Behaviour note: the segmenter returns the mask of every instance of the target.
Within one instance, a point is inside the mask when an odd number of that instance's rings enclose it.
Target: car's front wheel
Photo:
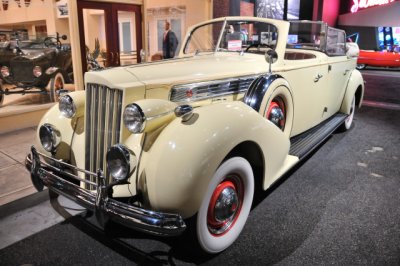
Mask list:
[[[248,217],[251,208],[254,192],[254,178],[252,168],[248,161],[241,157],[233,157],[222,163],[215,173],[209,184],[196,219],[196,234],[199,245],[206,253],[218,253],[229,247],[237,238],[242,230]]]
[[[50,97],[50,101],[54,102],[58,102],[60,97],[60,91],[64,89],[65,82],[62,73],[59,72],[50,80],[49,85]]]

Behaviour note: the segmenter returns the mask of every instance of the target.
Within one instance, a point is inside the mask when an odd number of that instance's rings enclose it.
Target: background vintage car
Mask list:
[[[4,95],[10,94],[41,93],[50,93],[50,101],[57,101],[59,97],[59,91],[63,89],[64,83],[72,83],[72,64],[71,49],[69,44],[61,44],[61,39],[65,40],[67,36],[59,36],[58,33],[56,37],[48,37],[40,42],[35,41],[23,42],[16,41],[13,45],[9,44],[4,46],[1,52],[3,59],[1,60],[0,87],[0,104],[4,99]],[[13,86],[12,89],[3,89],[1,84],[9,84]]]
[[[399,50],[388,51],[386,50],[380,51],[360,50],[360,54],[357,61],[357,69],[363,69],[367,66],[384,67],[400,67],[400,55]]]
[[[101,224],[105,224],[110,219],[135,229],[159,235],[178,235],[188,227],[200,248],[209,253],[217,253],[229,247],[242,231],[250,211],[255,189],[267,189],[280,177],[309,154],[316,147],[339,127],[344,131],[351,128],[356,107],[361,105],[364,87],[362,76],[355,68],[358,45],[345,43],[346,37],[343,31],[328,27],[325,23],[307,22],[291,22],[249,17],[228,17],[205,22],[191,28],[181,49],[179,58],[85,73],[86,89],[62,97],[59,103],[44,116],[38,127],[37,141],[27,158],[26,165],[31,174],[33,183],[40,190],[45,185],[57,193],[65,195],[94,211]]]

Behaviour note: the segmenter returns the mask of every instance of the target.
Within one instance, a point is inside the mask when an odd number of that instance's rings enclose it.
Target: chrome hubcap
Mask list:
[[[285,123],[285,111],[284,113],[285,108],[283,100],[279,97],[277,97],[270,103],[266,117],[269,120],[279,128],[284,131]]]
[[[273,123],[280,128],[281,128],[281,121],[285,120],[284,119],[284,115],[282,109],[278,107],[273,107],[275,108],[272,108],[270,113],[269,120]]]
[[[214,210],[215,216],[215,220],[218,222],[223,222],[232,218],[236,212],[237,211],[239,202],[238,197],[236,192],[233,188],[229,187],[223,189],[216,202]]]
[[[213,193],[211,197],[208,209],[207,218],[207,223],[210,233],[216,236],[220,236],[228,232],[235,222],[239,216],[242,204],[243,198],[243,186],[240,178],[236,176],[232,176],[227,179],[223,180],[216,188]]]

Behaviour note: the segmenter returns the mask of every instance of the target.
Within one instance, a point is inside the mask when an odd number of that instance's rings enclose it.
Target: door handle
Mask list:
[[[346,69],[343,74],[343,75],[347,75],[348,74],[350,70],[348,69]]]
[[[316,77],[314,78],[314,82],[318,82],[323,76],[322,74],[318,73]]]

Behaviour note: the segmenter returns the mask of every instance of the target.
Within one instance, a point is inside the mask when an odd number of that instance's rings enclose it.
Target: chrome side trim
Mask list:
[[[107,185],[102,171],[100,169],[97,173],[89,172],[90,176],[95,176],[97,190],[90,191],[66,180],[59,176],[57,171],[53,171],[46,168],[49,164],[40,159],[43,157],[50,160],[52,164],[60,163],[60,161],[40,153],[32,146],[31,151],[26,160],[26,168],[31,174],[32,179],[37,183],[40,182],[49,188],[49,189],[74,201],[88,209],[94,211],[99,222],[103,225],[109,219],[113,220],[125,226],[154,235],[173,236],[181,234],[186,228],[185,223],[180,215],[168,213],[152,211],[118,201],[108,196],[112,187]],[[86,173],[88,172],[63,162],[63,165]],[[65,174],[64,170],[61,174]]]
[[[241,77],[210,81],[186,84],[177,85],[172,88],[169,97],[172,102],[178,102],[183,103],[191,101],[197,101],[220,96],[243,93],[247,91],[249,87],[252,83],[258,76],[250,75],[252,76],[245,76]],[[188,90],[192,93],[192,97],[188,97],[187,94]]]
[[[251,107],[258,112],[261,106],[261,102],[262,102],[264,96],[272,82],[279,78],[283,78],[279,75],[275,74],[268,74],[259,77],[252,83],[247,91],[244,96],[243,101],[243,102]]]

